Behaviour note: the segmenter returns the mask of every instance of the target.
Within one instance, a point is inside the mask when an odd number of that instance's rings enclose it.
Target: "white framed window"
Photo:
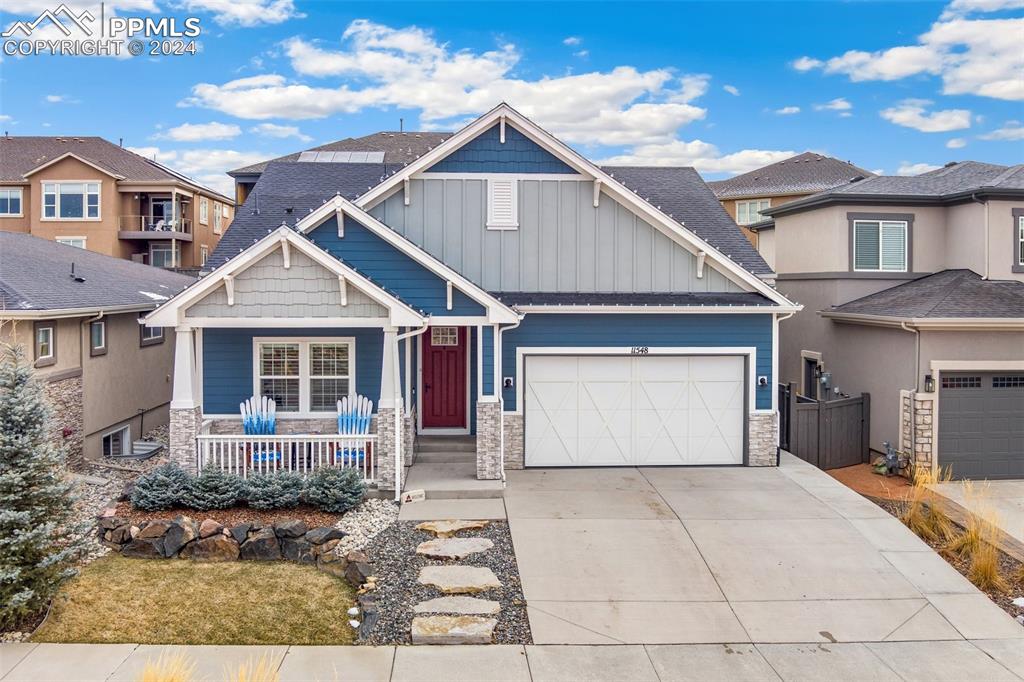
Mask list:
[[[131,445],[131,430],[129,425],[125,425],[109,432],[103,435],[101,440],[102,444],[102,455],[105,457],[116,457],[126,455],[130,453]]]
[[[204,245],[200,245],[200,266],[205,266],[208,260],[209,256],[209,249],[207,245],[203,244]]]
[[[176,243],[172,246],[171,242],[154,242],[150,244],[149,264],[155,267],[168,268],[176,267],[180,262],[180,246]]]
[[[222,215],[224,219],[229,219],[230,217],[230,209],[229,205],[225,204],[222,204]]]
[[[164,339],[164,327],[151,327],[143,325],[140,325],[140,346],[144,346],[157,345],[163,343]]]
[[[105,320],[98,320],[90,323],[89,331],[90,337],[90,353],[92,356],[105,354],[107,350],[106,328],[106,324]]]
[[[6,189],[0,189],[0,217],[19,217],[23,215],[22,208],[22,188],[8,188]]]
[[[459,340],[458,327],[452,326],[431,327],[431,345],[436,347],[441,346],[458,346]]]
[[[44,220],[100,220],[100,183],[85,181],[63,181],[58,183],[43,183],[42,206],[42,215]]]
[[[771,204],[771,199],[758,199],[758,200],[736,201],[736,222],[740,225],[747,225],[756,223],[766,219],[759,211],[769,208]]]
[[[83,249],[87,249],[87,238],[83,236],[81,237],[55,237],[55,242],[65,245]]]
[[[283,413],[323,415],[336,413],[338,400],[355,392],[355,341],[351,338],[336,338],[328,337],[307,339],[263,337],[254,339],[254,395],[272,398],[275,402],[277,411]]]
[[[200,197],[199,204],[199,223],[206,225],[208,224],[209,201],[207,197]]]
[[[218,202],[214,202],[213,206],[214,214],[214,219],[213,230],[215,234],[220,234],[222,229],[222,213],[221,206]]]
[[[1017,237],[1017,262],[1018,266],[1024,266],[1024,215],[1018,216]]]
[[[908,223],[904,221],[870,220],[855,220],[853,229],[854,271],[876,272],[880,271],[905,272],[907,268]]]
[[[55,359],[56,353],[54,338],[55,330],[53,325],[44,325],[40,324],[35,327],[35,361],[51,361]]]
[[[488,190],[488,202],[487,229],[502,230],[518,229],[518,180],[514,178],[489,178],[487,182]]]

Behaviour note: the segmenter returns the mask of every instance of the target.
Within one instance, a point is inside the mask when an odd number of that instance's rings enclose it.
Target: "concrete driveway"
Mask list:
[[[821,471],[785,454],[781,468],[690,468],[531,470],[509,473],[505,501],[535,644],[625,644],[874,642],[1024,638],[1024,629],[895,519]]]
[[[933,484],[931,488],[952,502],[974,513],[985,515],[993,512],[997,515],[1000,528],[1024,548],[1024,480],[994,480],[992,481],[973,481],[969,488],[962,481]]]

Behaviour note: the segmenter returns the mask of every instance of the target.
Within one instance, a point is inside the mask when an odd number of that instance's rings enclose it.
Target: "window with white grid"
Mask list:
[[[314,412],[325,412],[335,410],[338,400],[350,393],[351,382],[350,353],[350,343],[309,343],[309,366],[310,410]]]
[[[254,394],[273,398],[278,412],[317,415],[336,412],[337,401],[355,392],[355,341],[351,338],[264,338],[254,339],[256,359],[254,370]]]
[[[259,394],[274,399],[278,412],[298,412],[300,408],[300,367],[298,343],[262,343],[260,349]]]
[[[444,326],[440,327],[431,327],[431,346],[457,346],[459,341],[458,336],[458,327],[450,326]]]

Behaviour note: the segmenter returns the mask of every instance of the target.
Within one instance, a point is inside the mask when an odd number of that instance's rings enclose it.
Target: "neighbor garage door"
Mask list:
[[[744,356],[539,356],[527,355],[525,361],[525,457],[527,466],[605,466],[743,464],[745,408]]]
[[[941,467],[951,467],[955,478],[1024,478],[1024,373],[976,372],[950,373],[942,372],[939,393],[939,409],[938,462]]]

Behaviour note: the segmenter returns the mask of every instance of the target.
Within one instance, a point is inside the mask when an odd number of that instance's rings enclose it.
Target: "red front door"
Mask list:
[[[467,424],[467,360],[468,338],[467,329],[462,327],[432,327],[422,338],[422,427],[427,428],[465,428]]]

